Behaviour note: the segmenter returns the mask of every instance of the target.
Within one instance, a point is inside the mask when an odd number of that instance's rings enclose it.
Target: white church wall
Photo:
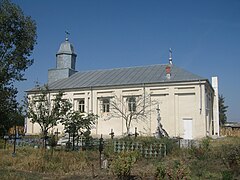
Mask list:
[[[125,119],[118,117],[111,118],[111,112],[102,112],[101,98],[112,98],[117,97],[125,103],[126,97],[134,95],[141,96],[145,93],[146,97],[149,94],[151,103],[155,102],[154,105],[149,106],[147,118],[143,121],[133,122],[130,129],[133,134],[136,126],[138,131],[142,135],[154,135],[157,125],[157,114],[156,109],[158,104],[160,108],[160,114],[163,127],[171,137],[184,137],[184,120],[188,119],[192,121],[192,138],[200,138],[206,136],[206,132],[207,128],[210,128],[208,123],[211,119],[206,123],[206,109],[205,86],[206,82],[201,82],[201,88],[198,82],[183,82],[181,83],[177,83],[161,85],[145,85],[143,86],[103,88],[83,90],[65,91],[64,94],[64,98],[70,100],[73,104],[74,110],[79,110],[79,100],[84,99],[85,113],[91,113],[98,114],[99,117],[95,125],[92,130],[92,136],[98,136],[101,134],[108,136],[112,128],[116,136],[122,136],[126,131]],[[33,126],[28,119],[27,134],[35,134],[40,132],[39,126],[35,123]],[[59,132],[63,132],[63,126],[59,125],[53,129],[58,129]],[[210,89],[206,90],[210,92]]]

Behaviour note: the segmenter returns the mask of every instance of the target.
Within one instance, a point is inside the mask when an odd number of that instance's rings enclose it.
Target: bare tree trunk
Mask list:
[[[130,133],[130,122],[129,124],[127,120],[126,123],[127,135],[131,134]]]
[[[43,148],[46,149],[46,145],[47,137],[47,130],[44,130],[43,133]]]

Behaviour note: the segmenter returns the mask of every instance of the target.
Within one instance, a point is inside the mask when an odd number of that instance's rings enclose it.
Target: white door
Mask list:
[[[186,139],[193,139],[192,136],[192,119],[183,119],[184,133],[183,138]]]

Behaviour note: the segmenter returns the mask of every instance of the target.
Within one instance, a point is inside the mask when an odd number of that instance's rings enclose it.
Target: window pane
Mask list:
[[[103,105],[103,112],[110,112],[110,99],[109,98],[105,98],[101,101],[103,102],[102,107]]]
[[[136,109],[136,102],[134,102],[133,105],[132,111],[134,111],[135,113]]]
[[[136,111],[136,98],[135,97],[132,97],[128,98],[128,107],[129,111],[134,112]]]
[[[84,100],[80,100],[79,103],[79,110],[81,113],[85,112],[85,105]]]

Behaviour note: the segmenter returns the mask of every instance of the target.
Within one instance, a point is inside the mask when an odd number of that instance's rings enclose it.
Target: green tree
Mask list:
[[[34,123],[38,123],[41,129],[43,136],[44,143],[44,147],[46,146],[46,142],[48,131],[51,128],[57,125],[58,121],[60,121],[63,116],[68,112],[70,107],[68,101],[67,101],[62,98],[63,94],[63,93],[60,92],[56,94],[51,96],[50,90],[49,90],[48,86],[44,86],[43,88],[39,88],[39,93],[33,95],[29,95],[28,100],[28,105],[27,103],[28,110],[27,111],[28,118],[31,118],[31,122]]]
[[[32,66],[33,61],[30,57],[32,53],[34,46],[36,42],[36,25],[34,21],[29,16],[25,16],[20,8],[16,5],[12,3],[8,0],[0,0],[0,103],[0,135],[1,135],[8,130],[11,119],[11,113],[14,112],[18,104],[16,100],[17,89],[14,87],[13,83],[16,81],[20,81],[24,80],[24,72],[31,64]]]
[[[224,99],[223,95],[219,95],[219,121],[220,125],[223,125],[225,122],[226,124],[227,118],[226,114],[228,106],[225,106],[225,97]]]
[[[16,125],[17,126],[24,126],[24,121],[25,117],[23,113],[23,107],[18,105],[19,106],[17,106],[12,110],[6,113],[6,111],[3,115],[2,113],[2,117],[5,117],[1,123],[1,124],[5,126],[0,126],[0,131],[3,133],[0,135],[4,135],[8,134],[7,130],[8,130]]]
[[[92,127],[95,123],[96,118],[97,120],[97,115],[95,115],[91,113],[90,114],[82,113],[78,111],[73,111],[71,107],[64,117],[61,121],[61,122],[64,126],[65,132],[69,134],[69,140],[70,142],[70,137],[72,137],[73,147],[72,149],[74,150],[75,148],[75,142],[76,138],[78,139],[80,135],[89,135]]]

